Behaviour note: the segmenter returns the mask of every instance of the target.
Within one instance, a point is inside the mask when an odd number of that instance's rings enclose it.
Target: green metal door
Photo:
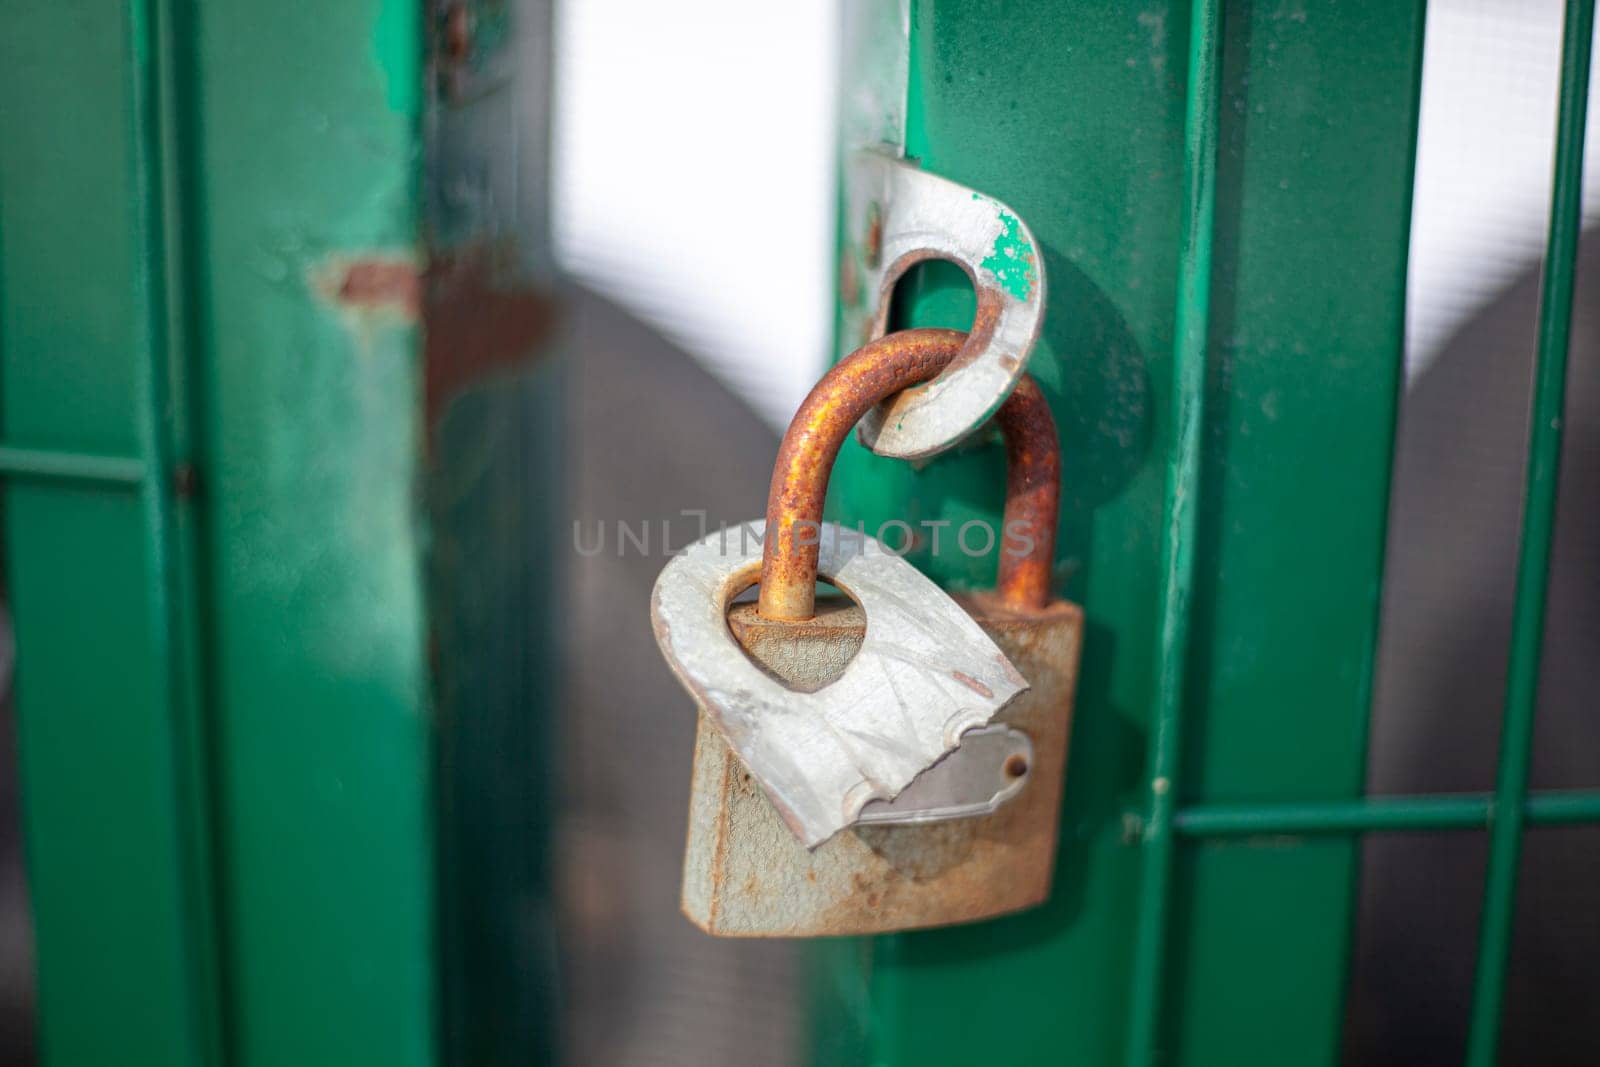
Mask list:
[[[0,440],[8,594],[17,617],[19,710],[44,1052],[49,1064],[513,1063],[550,1055],[545,723],[554,644],[535,631],[554,579],[536,491],[553,490],[560,423],[544,301],[538,165],[515,154],[519,82],[545,55],[518,34],[510,4],[336,0],[310,8],[69,0],[17,4],[0,43]],[[1577,238],[1593,0],[1570,0],[1527,498],[1499,780],[1494,794],[1371,798],[1362,789],[1401,344],[1423,19],[1422,0],[1169,0],[1138,8],[1108,0],[905,3],[905,149],[927,168],[1003,199],[1028,219],[1047,257],[1052,306],[1032,368],[1054,405],[1065,461],[1058,585],[1089,617],[1054,900],[1037,912],[981,926],[819,946],[815,1059],[820,1063],[1330,1064],[1339,1058],[1359,833],[1402,830],[1486,830],[1491,847],[1468,1058],[1494,1062],[1522,827],[1600,820],[1600,793],[1528,794],[1527,777]],[[845,521],[990,519],[1002,457],[978,446],[912,469],[848,447],[830,510]],[[906,290],[906,324],[966,326],[973,311],[962,280],[929,268]],[[918,562],[952,587],[984,585],[994,562],[928,554]],[[869,220],[844,218],[841,250],[851,255]],[[902,67],[849,68],[847,86]],[[498,308],[490,330],[460,308]]]

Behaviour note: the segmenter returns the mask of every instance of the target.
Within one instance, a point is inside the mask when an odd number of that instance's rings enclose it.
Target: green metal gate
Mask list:
[[[539,743],[527,711],[550,664],[476,646],[497,620],[522,618],[546,574],[526,574],[482,602],[538,533],[534,508],[496,507],[546,471],[559,425],[541,379],[515,400],[478,396],[473,425],[495,429],[534,409],[534,439],[441,433],[426,416],[422,258],[463,263],[528,220],[423,200],[423,156],[472,157],[466,176],[500,175],[497,117],[469,90],[504,41],[506,3],[470,3],[473,24],[503,36],[456,42],[449,5],[343,0],[307,8],[77,0],[16,5],[0,43],[0,443],[45,1052],[50,1064],[506,1063],[543,1041],[538,974],[506,951],[519,902],[549,891],[534,842],[545,781],[510,778],[505,753]],[[1480,795],[1365,797],[1363,779],[1401,343],[1423,18],[1422,0],[1041,0],[1025,4],[908,0],[907,151],[932,170],[1001,198],[1026,216],[1048,257],[1052,309],[1032,368],[1054,404],[1065,456],[1059,586],[1089,617],[1055,898],[1040,911],[981,926],[820,946],[815,1057],[819,1063],[1321,1064],[1338,1059],[1361,833],[1482,829],[1491,842],[1468,1061],[1494,1062],[1523,827],[1600,821],[1600,791],[1529,793],[1528,770],[1571,312],[1594,0],[1570,0],[1511,664],[1496,790]],[[851,448],[841,457],[831,511],[844,520],[994,518],[999,451],[973,447],[915,469]],[[494,460],[431,531],[469,535],[502,521],[525,542],[461,540],[434,570],[415,507],[433,451],[449,490],[452,455]],[[965,326],[973,311],[963,282],[930,268],[906,295],[907,324]],[[931,555],[918,562],[950,586],[984,585],[993,562]],[[437,857],[459,864],[434,897]],[[491,343],[537,348],[532,328]],[[429,633],[455,664],[432,669]],[[472,763],[434,772],[439,749]],[[840,220],[847,250],[867,220]],[[424,63],[430,38],[451,69]]]
[[[905,150],[932,170],[1012,204],[1045,246],[1051,307],[1032,367],[1056,409],[1064,456],[1060,587],[1088,616],[1055,898],[1041,911],[989,925],[824,946],[817,974],[816,1063],[1318,1064],[1338,1062],[1361,833],[1486,829],[1491,843],[1467,1061],[1489,1065],[1496,1056],[1523,826],[1600,821],[1600,791],[1528,793],[1528,766],[1554,505],[1577,239],[1593,0],[1567,4],[1557,153],[1509,677],[1496,790],[1482,795],[1364,797],[1363,782],[1394,424],[1402,371],[1403,303],[1423,24],[1421,2],[1198,0],[1139,11],[1114,3],[969,4],[911,0]],[[943,456],[918,472],[851,447],[841,459],[831,511],[840,520],[996,518],[984,488],[1000,479],[997,449]],[[906,300],[905,325],[967,326],[971,293],[959,277],[926,269]],[[993,562],[926,556],[918,562],[951,586],[981,586]],[[844,253],[863,237],[866,220],[842,219]],[[847,95],[870,71],[846,69]]]

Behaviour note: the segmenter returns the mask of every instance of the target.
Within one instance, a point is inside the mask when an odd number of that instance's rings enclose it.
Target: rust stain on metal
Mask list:
[[[838,295],[841,303],[847,306],[855,303],[859,300],[861,284],[859,274],[856,267],[854,256],[847,248],[841,255],[838,271],[839,291]]]
[[[869,268],[876,269],[881,261],[883,238],[883,208],[878,202],[874,201],[868,205],[866,226],[863,242],[863,253]]]
[[[522,282],[506,285],[499,276],[515,274],[511,268],[498,269],[496,249],[481,244],[448,256],[436,257],[428,269],[424,303],[426,415],[430,431],[451,400],[476,383],[527,365],[538,357],[556,322],[554,303],[543,292]]]
[[[961,350],[945,369],[945,373],[957,370],[974,361],[990,347],[1005,306],[1005,295],[998,289],[979,284],[977,278],[967,269],[976,294],[976,307],[973,321]],[[881,337],[887,334],[895,287],[906,273],[920,263],[933,261],[952,262],[937,252],[929,250],[917,250],[902,255],[886,270],[880,283],[875,315],[869,322],[867,337]],[[965,265],[957,261],[956,265],[966,269]]]
[[[316,285],[337,306],[361,316],[391,316],[403,322],[421,322],[424,334],[424,379],[426,420],[430,431],[451,400],[473,384],[535,360],[556,319],[553,302],[542,291],[522,283],[506,285],[498,278],[515,272],[498,268],[504,257],[496,247],[480,244],[434,258],[424,269],[408,257],[372,256],[338,260],[318,273]]]
[[[454,62],[465,62],[470,56],[472,49],[472,22],[471,15],[466,4],[458,1],[450,5],[444,16],[443,42],[445,55]]]
[[[1020,611],[987,593],[958,599],[1030,681],[1032,687],[995,718],[1028,733],[1035,745],[1033,781],[1010,805],[987,817],[930,825],[850,828],[811,852],[799,844],[714,729],[702,719],[697,744],[682,910],[702,929],[721,936],[778,937],[860,934],[967,922],[1017,911],[1042,903],[1050,892],[1082,626],[1081,610],[1060,600],[1039,611]],[[752,659],[796,688],[825,684],[822,679],[843,669],[864,637],[866,618],[856,605],[826,600],[812,623],[765,620],[748,604],[733,606],[728,622]],[[795,640],[802,626],[811,636]],[[716,862],[694,863],[697,855]]]
[[[831,368],[801,404],[780,445],[769,492],[759,605],[762,616],[782,620],[803,620],[812,617],[819,550],[816,533],[831,471],[840,447],[857,422],[872,407],[901,389],[936,376],[960,351],[966,335],[952,330],[920,329],[897,332],[861,347]]]
[[[769,490],[759,602],[761,615],[774,620],[802,621],[812,616],[819,550],[817,535],[831,471],[842,443],[868,409],[910,386],[941,374],[969,349],[971,336],[950,330],[917,329],[896,332],[862,346],[830,369],[802,402],[781,442]],[[1049,602],[1059,498],[1060,458],[1054,422],[1044,396],[1031,376],[1023,374],[996,416],[1007,447],[1008,476],[998,588],[1006,602],[1023,609],[1039,609]],[[1012,537],[1021,538],[1024,549],[1011,546]]]
[[[767,619],[810,619],[816,597],[816,561],[818,557],[818,523],[822,523],[822,505],[838,451],[863,415],[884,398],[939,374],[955,358],[967,336],[956,330],[903,330],[863,345],[834,365],[803,400],[779,447],[771,487],[766,496],[766,542],[763,546],[760,608]]]
[[[993,696],[992,690],[981,682],[961,671],[953,671],[952,676],[955,680],[983,696],[987,698]]]
[[[198,495],[200,487],[200,481],[198,469],[194,463],[184,461],[176,464],[172,472],[172,490],[175,496],[181,500],[193,499]]]
[[[1007,491],[998,589],[958,599],[1032,687],[993,720],[1026,732],[1034,744],[1034,766],[1006,767],[1013,776],[1032,774],[1029,785],[1012,802],[989,816],[930,825],[849,827],[813,850],[802,847],[703,714],[697,740],[682,902],[684,913],[705,931],[722,936],[820,936],[883,932],[975,921],[1033,907],[1049,897],[1083,618],[1078,607],[1050,597],[1060,486],[1060,458],[1053,418],[1036,382],[1024,374],[995,417],[1007,448]],[[727,625],[753,661],[790,688],[811,693],[837,678],[862,645],[867,620],[858,605],[841,600],[815,601],[818,525],[832,464],[844,439],[864,413],[906,388],[934,378],[974,352],[973,338],[992,332],[996,310],[981,303],[972,335],[943,330],[908,330],[869,342],[830,371],[801,405],[781,445],[769,496],[759,605],[734,605]],[[953,669],[950,676],[987,697],[986,686]]]
[[[393,311],[408,320],[416,320],[422,306],[423,276],[416,263],[404,258],[363,258],[348,262],[338,271],[335,282],[329,288],[331,297],[342,306],[359,311]]]
[[[800,692],[816,692],[830,684],[840,676],[861,645],[864,633],[864,616],[858,606],[845,598],[826,598],[817,602],[815,615],[812,619],[796,621],[764,619],[753,604],[736,604],[729,610],[728,623],[734,636],[756,664],[790,688]],[[786,669],[779,673],[769,665],[774,662],[786,663]]]
[[[1033,377],[1023,373],[996,416],[1007,451],[1007,481],[1003,520],[1004,542],[1016,536],[1026,539],[1027,551],[1011,551],[1002,543],[996,589],[1001,601],[1010,608],[1038,611],[1050,602],[1060,490],[1060,454],[1055,424],[1048,404]]]

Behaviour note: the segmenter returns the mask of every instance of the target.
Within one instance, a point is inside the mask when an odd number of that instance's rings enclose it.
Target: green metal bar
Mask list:
[[[205,1067],[209,1062],[210,989],[194,934],[195,908],[175,723],[187,685],[179,595],[183,555],[175,549],[175,502],[163,478],[173,430],[165,307],[168,262],[163,247],[160,66],[167,58],[149,0],[134,4],[21,5],[11,11],[0,60],[4,162],[0,167],[0,284],[5,438],[4,450],[7,589],[16,617],[19,768],[36,940],[40,1045],[47,1063]]]
[[[183,21],[186,206],[190,221],[185,251],[192,272],[194,460],[204,477],[202,538],[206,717],[211,725],[226,1039],[229,1063],[425,1067],[437,1062],[430,758],[438,724],[427,692],[430,622],[420,556],[439,526],[421,516],[421,328],[409,305],[421,240],[421,112],[424,89],[423,5],[405,0],[338,0],[318,5],[315,19],[286,18],[270,4],[214,5],[165,0]],[[401,283],[386,293],[345,291],[360,269]]]
[[[1528,824],[1544,826],[1581,824],[1600,821],[1600,792],[1590,791],[1561,791],[1530,794],[1523,806],[1524,818]]]
[[[1483,830],[1495,825],[1495,795],[1477,794],[1370,797],[1352,801],[1249,804],[1208,804],[1181,809],[1175,814],[1174,827],[1181,836],[1196,838],[1236,836],[1329,834],[1406,831]],[[1600,791],[1564,791],[1530,795],[1522,806],[1522,818],[1530,825],[1549,825],[1600,822]]]
[[[1491,797],[1483,795],[1388,798],[1365,798],[1360,800],[1317,803],[1217,804],[1194,807],[1179,812],[1176,821],[1180,834],[1197,837],[1358,833],[1373,831],[1484,829],[1490,824]]]
[[[199,287],[189,275],[186,235],[192,212],[186,186],[185,149],[193,134],[182,118],[187,89],[178,46],[186,27],[178,24],[176,0],[146,0],[130,6],[139,65],[140,138],[134,155],[140,172],[139,222],[150,261],[146,272],[148,332],[139,354],[140,402],[136,420],[145,472],[141,487],[153,651],[160,657],[157,676],[169,718],[172,753],[172,801],[176,819],[185,965],[196,1062],[219,1066],[227,1060],[225,988],[221,955],[220,884],[214,858],[215,806],[208,727],[202,694],[195,525],[188,493],[180,494],[174,476],[194,439],[186,390],[193,338],[190,302]]]
[[[93,484],[108,487],[138,488],[144,480],[147,466],[142,458],[0,446],[0,476],[38,480]]]
[[[1217,164],[1221,6],[1219,0],[1194,0],[1191,11],[1185,114],[1184,180],[1171,397],[1175,416],[1168,467],[1161,545],[1161,609],[1151,747],[1148,765],[1150,804],[1144,831],[1127,1060],[1131,1067],[1155,1062],[1161,1022],[1174,835],[1172,825],[1181,748],[1181,718],[1199,492]]]
[[[1466,1060],[1471,1067],[1490,1067],[1497,1055],[1523,824],[1522,800],[1527,789],[1555,514],[1577,248],[1582,222],[1584,132],[1595,6],[1594,0],[1569,0],[1566,8],[1551,213],[1540,306],[1535,385],[1529,433],[1528,468],[1499,763],[1495,793],[1496,810],[1508,813],[1492,829]]]

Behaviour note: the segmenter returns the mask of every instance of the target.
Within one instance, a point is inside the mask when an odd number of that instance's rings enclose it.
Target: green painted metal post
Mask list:
[[[533,119],[543,102],[548,56],[512,33],[519,12],[536,31],[548,8],[489,0],[442,9],[399,0],[333,0],[306,11],[280,6],[72,0],[17,5],[0,45],[0,456],[8,595],[18,635],[17,700],[44,1062],[61,1067],[499,1063],[550,1052],[546,694],[557,648],[539,619],[553,607],[554,529],[536,502],[557,487],[559,376],[546,360],[553,310],[543,295],[543,147]],[[443,901],[436,892],[435,837],[452,863]]]
[[[0,471],[4,473],[8,594],[17,622],[19,740],[38,959],[41,1046],[48,1063],[204,1064],[218,1061],[222,1035],[208,787],[196,693],[194,520],[175,474],[188,440],[184,400],[168,354],[182,344],[180,245],[171,208],[181,176],[167,136],[175,104],[171,9],[163,4],[30,4],[11,12],[0,64],[0,118],[7,150],[0,155]]]
[[[1221,0],[1196,0],[1191,7],[1184,130],[1183,192],[1171,390],[1173,432],[1167,463],[1166,499],[1161,541],[1160,630],[1156,653],[1156,687],[1148,771],[1149,805],[1142,829],[1144,857],[1140,886],[1140,920],[1135,934],[1127,1062],[1133,1067],[1153,1063],[1159,1038],[1174,846],[1173,818],[1179,783],[1182,707],[1188,651],[1200,480],[1216,190]]]
[[[1401,351],[1412,157],[1420,72],[1422,4],[1364,3],[1219,4],[1215,104],[1188,99],[1188,86],[1210,80],[1190,66],[1191,3],[1147,5],[1049,0],[1007,6],[910,0],[905,151],[931,170],[1006,201],[1026,219],[1044,248],[1050,292],[1043,337],[1030,365],[1055,409],[1065,458],[1058,590],[1084,605],[1088,619],[1053,901],[1031,914],[972,927],[823,946],[818,952],[815,1062],[899,1065],[923,1062],[1206,1063],[1337,1063],[1357,855],[1352,836],[1318,834],[1260,842],[1185,833],[1183,812],[1225,805],[1359,805]],[[830,514],[848,522],[997,519],[1001,458],[992,443],[945,455],[916,470],[848,448],[837,467]],[[1182,238],[1204,209],[1184,168],[1187,108],[1217,114],[1210,313],[1201,344],[1183,336],[1173,299],[1186,255],[1190,295],[1205,284],[1197,243]],[[960,277],[928,270],[905,289],[901,323],[966,326],[972,305]],[[1205,413],[1198,430],[1198,498],[1167,505],[1169,457],[1187,457],[1177,412]],[[912,558],[948,586],[975,587],[992,580],[994,562],[923,549]],[[1183,552],[1193,552],[1187,648],[1164,618],[1163,589],[1182,594]],[[1173,840],[1146,826],[1155,777],[1169,783]],[[1172,849],[1169,895],[1143,882],[1141,853]],[[1170,898],[1170,918],[1136,949],[1142,904]],[[1204,353],[1204,396],[1182,397],[1199,368],[1172,359]],[[862,241],[867,220],[841,219],[842,241]],[[1183,682],[1175,702],[1159,698],[1160,679]],[[1194,540],[1185,549],[1183,507],[1194,508]]]
[[[406,263],[418,255],[421,9],[397,0],[339,0],[309,19],[272,6],[187,7],[176,58],[186,75],[185,116],[177,141],[190,183],[183,226],[190,254],[183,292],[190,316],[198,433],[194,461],[204,483],[206,691],[216,792],[229,1063],[431,1063],[434,1040],[429,747],[416,496],[420,331],[398,295],[346,285],[359,262]]]

